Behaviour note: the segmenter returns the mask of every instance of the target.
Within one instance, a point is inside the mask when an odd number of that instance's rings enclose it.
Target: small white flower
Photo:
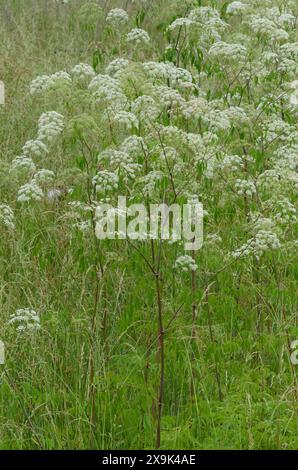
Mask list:
[[[238,194],[240,195],[253,196],[255,193],[256,195],[256,187],[253,181],[249,180],[239,179],[237,179],[235,184],[235,188]]]
[[[132,30],[126,35],[127,42],[132,43],[136,45],[142,44],[148,44],[150,41],[150,37],[146,31],[145,30],[138,28],[136,28]]]
[[[8,229],[14,230],[15,228],[14,218],[14,214],[11,208],[6,204],[0,204],[0,222],[4,224]]]
[[[33,94],[38,93],[49,90],[49,89],[58,84],[65,84],[70,85],[72,82],[70,75],[66,72],[62,71],[59,71],[49,76],[47,75],[43,75],[39,76],[31,82],[30,87],[30,93]]]
[[[183,271],[183,272],[196,271],[198,267],[195,261],[191,256],[187,255],[183,255],[179,257],[176,260],[174,267]]]
[[[49,83],[49,76],[47,75],[42,75],[37,77],[31,82],[30,87],[30,93],[32,94],[39,93],[45,90],[46,90],[47,87]]]
[[[110,10],[107,16],[106,20],[110,25],[111,23],[114,27],[118,27],[124,25],[128,22],[128,15],[126,11],[122,9],[118,8]]]
[[[53,171],[45,169],[39,169],[35,174],[33,179],[34,181],[44,183],[52,181],[55,177],[55,173]]]
[[[209,52],[210,57],[223,61],[227,60],[240,61],[244,61],[247,56],[247,51],[246,47],[240,44],[232,44],[221,41],[218,41],[213,44],[210,49]]]
[[[109,63],[105,70],[106,74],[109,75],[113,76],[117,76],[117,72],[118,72],[126,68],[129,64],[130,63],[128,59],[121,58],[117,58],[115,59]]]
[[[35,181],[31,181],[31,182],[25,184],[19,188],[18,193],[17,199],[19,202],[23,202],[40,201],[43,197],[43,192],[41,188],[37,185]]]
[[[10,316],[9,324],[15,325],[18,332],[23,333],[28,332],[28,333],[37,331],[41,328],[40,323],[40,317],[38,313],[32,309],[28,308],[23,308],[21,309],[17,309],[15,313]]]
[[[120,111],[114,116],[113,120],[118,123],[123,125],[129,130],[133,128],[134,127],[138,130],[139,124],[137,117],[133,113],[124,111]]]
[[[194,24],[195,24],[194,21],[190,20],[191,19],[187,18],[180,17],[173,21],[167,29],[170,31],[172,31],[178,28],[185,27],[185,28],[189,27]]]
[[[249,5],[246,4],[239,1],[235,1],[233,2],[232,2],[228,5],[226,10],[227,14],[234,15],[238,15],[248,10]]]
[[[31,172],[29,173],[33,173],[35,171],[36,167],[33,161],[30,157],[23,155],[19,156],[18,156],[12,161],[11,168],[14,170],[25,170]]]
[[[103,171],[99,171],[92,181],[96,189],[96,192],[107,191],[111,191],[117,189],[118,187],[119,178],[117,174],[104,170]]]
[[[81,63],[79,64],[78,64],[73,68],[71,72],[74,76],[75,77],[81,81],[87,80],[92,78],[96,75],[94,70],[89,64]]]
[[[64,117],[60,114],[54,111],[48,111],[50,112],[43,113],[40,117],[38,123],[38,140],[42,141],[51,142],[63,131],[64,125]]]
[[[132,104],[131,108],[133,113],[138,116],[140,120],[146,121],[144,122],[145,124],[147,120],[152,121],[153,121],[157,118],[160,113],[160,111],[157,105],[154,100],[151,96],[142,95],[137,98]]]
[[[49,152],[47,147],[41,140],[37,139],[38,140],[30,140],[26,142],[22,149],[24,155],[33,157],[35,156],[40,157]]]
[[[269,230],[259,230],[254,237],[250,239],[241,247],[232,253],[232,256],[236,259],[252,255],[259,260],[265,252],[272,250],[277,250],[281,248],[281,244],[276,234]]]

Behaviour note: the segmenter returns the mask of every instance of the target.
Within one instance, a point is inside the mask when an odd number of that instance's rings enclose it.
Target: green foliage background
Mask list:
[[[28,85],[37,75],[70,69],[79,62],[93,64],[98,72],[120,53],[113,31],[103,27],[103,16],[97,10],[98,3],[106,11],[113,7],[127,7],[132,27],[141,26],[155,39],[148,55],[162,61],[165,42],[164,31],[174,18],[185,15],[185,1],[152,1],[149,12],[130,2],[94,2],[91,12],[90,2],[74,0],[65,5],[45,0],[0,0],[0,78],[6,84],[6,105],[0,107],[0,202],[9,203],[15,212],[16,230],[12,236],[0,227],[0,336],[6,346],[6,364],[0,367],[0,449],[7,449],[151,449],[155,447],[156,398],[159,376],[155,287],[153,276],[129,244],[107,242],[101,256],[107,268],[97,313],[95,335],[90,325],[97,279],[94,268],[97,250],[92,239],[70,229],[67,220],[60,217],[68,201],[63,199],[56,207],[45,203],[22,207],[15,202],[20,181],[8,171],[10,163],[25,142],[35,134],[37,120],[43,111],[54,109],[65,114],[65,102],[69,115],[90,109],[81,96],[68,96],[62,91],[64,102],[54,93],[36,97],[29,94]],[[295,449],[298,444],[297,412],[297,368],[290,365],[288,340],[298,339],[297,308],[297,252],[272,254],[258,271],[258,282],[250,265],[239,263],[221,271],[223,260],[220,251],[207,244],[197,255],[197,287],[194,300],[190,288],[190,274],[173,272],[176,254],[174,249],[164,249],[162,270],[165,325],[170,323],[175,310],[184,305],[165,333],[165,389],[162,424],[162,449]],[[67,187],[75,182],[75,196],[84,198],[84,164],[79,153],[66,141],[49,155],[48,164],[59,176],[59,186]],[[243,208],[230,202],[220,209],[221,194],[213,189],[208,196],[213,203],[215,219],[226,250],[232,250],[242,238]],[[21,306],[31,306],[41,313],[42,331],[33,337],[19,337],[7,323],[11,313]],[[95,371],[93,391],[89,387],[90,354],[93,358]],[[198,309],[194,340],[192,328],[192,304],[195,300]],[[225,11],[225,2],[192,2],[215,6],[220,11]],[[261,331],[257,331],[257,315],[260,308],[264,324]],[[108,341],[102,339],[103,319],[106,314]],[[91,393],[95,393],[95,417],[91,418]],[[105,143],[110,138],[99,129],[98,138]],[[98,132],[88,123],[87,132]]]

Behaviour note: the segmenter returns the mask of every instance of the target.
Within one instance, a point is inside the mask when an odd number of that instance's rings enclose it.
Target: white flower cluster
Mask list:
[[[147,147],[145,143],[143,138],[135,135],[132,135],[128,137],[122,142],[120,149],[124,152],[125,152],[134,157],[139,157],[137,156],[142,155],[147,151]]]
[[[234,15],[238,15],[243,13],[247,11],[249,7],[250,6],[245,3],[243,3],[239,1],[236,1],[232,2],[228,5],[226,10],[227,14]]]
[[[253,235],[254,234],[256,234],[261,231],[270,231],[275,232],[276,230],[276,224],[274,220],[271,219],[273,218],[268,217],[264,217],[264,216],[257,212],[253,212],[250,214],[251,220],[250,224]]]
[[[24,155],[28,157],[42,157],[43,155],[48,153],[48,148],[41,140],[37,139],[35,140],[30,140],[25,143],[22,149]]]
[[[14,218],[14,214],[11,208],[6,204],[0,204],[0,222],[9,229],[14,230],[15,228]]]
[[[182,255],[176,259],[174,267],[184,272],[195,271],[196,271],[198,267],[195,261],[191,256],[187,255]]]
[[[244,166],[242,157],[241,157],[237,155],[226,155],[220,163],[219,165],[221,169],[222,169],[234,172],[238,171],[238,170]]]
[[[281,197],[277,198],[276,196],[269,200],[265,202],[265,208],[269,209],[274,215],[274,220],[279,224],[285,224],[288,226],[297,222],[297,210],[293,203],[289,199],[285,197]]]
[[[298,80],[294,80],[296,81],[291,82],[289,86],[289,87],[291,90],[290,94],[289,99],[290,104],[294,107],[298,107]]]
[[[96,192],[101,192],[110,191],[114,190],[118,188],[119,179],[118,174],[104,170],[100,171],[94,176],[92,181],[95,188]]]
[[[248,117],[246,113],[242,108],[235,106],[231,106],[224,111],[226,115],[229,119],[233,126],[237,127],[241,127],[248,123],[249,121]]]
[[[298,144],[292,143],[289,145],[281,146],[277,148],[273,155],[274,157],[273,162],[274,166],[277,171],[281,169],[287,169],[295,171],[298,165]]]
[[[254,33],[265,38],[269,40],[277,41],[281,41],[288,40],[289,34],[283,29],[278,27],[276,23],[268,18],[261,16],[256,15],[252,15],[249,22],[249,25]]]
[[[11,166],[11,168],[14,170],[19,170],[23,171],[24,170],[28,172],[33,173],[36,169],[36,167],[32,159],[31,158],[24,155],[20,155],[22,156],[18,156],[12,161]]]
[[[181,17],[179,18],[178,18],[171,23],[167,29],[170,31],[172,31],[178,28],[184,27],[186,28],[191,26],[195,24],[192,20],[188,18]]]
[[[273,169],[269,169],[271,170],[266,170],[258,176],[257,183],[257,187],[266,191],[266,190],[270,190],[274,188],[278,183],[279,185],[280,179],[281,179],[280,174],[277,170]]]
[[[39,184],[45,184],[51,181],[56,177],[53,171],[43,168],[36,171],[36,167],[31,157],[40,157],[49,152],[48,148],[44,141],[51,142],[56,136],[62,132],[64,125],[64,119],[62,115],[53,111],[52,111],[41,114],[38,123],[38,138],[35,140],[30,140],[26,142],[22,149],[23,153],[21,156],[17,156],[12,162],[11,166],[12,170],[25,170],[30,173],[30,181],[24,184],[19,188],[17,196],[17,201],[21,203],[35,201],[42,201],[44,194]]]
[[[219,42],[214,43],[209,50],[209,55],[217,60],[224,62],[227,60],[231,60],[239,62],[245,61],[247,56],[247,51],[246,47],[240,44],[231,44],[221,41],[217,41]]]
[[[119,8],[115,8],[115,9],[110,10],[107,16],[106,20],[108,23],[113,25],[114,27],[118,27],[126,24],[127,23],[129,18],[127,12],[124,10]]]
[[[60,114],[54,111],[48,111],[50,112],[43,113],[40,117],[38,123],[38,139],[43,140],[49,142],[53,141],[63,130],[64,126],[64,117]]]
[[[203,48],[207,48],[216,41],[221,41],[221,33],[226,29],[227,25],[220,17],[220,13],[215,8],[209,7],[197,7],[190,11],[186,17],[194,23],[193,25],[189,25],[188,28],[191,27],[192,31],[195,31],[197,35],[197,39]]]
[[[206,238],[205,239],[205,244],[211,245],[215,245],[221,243],[222,243],[222,239],[219,235],[215,233],[210,233],[212,234],[207,234]]]
[[[155,86],[154,89],[157,98],[162,105],[167,108],[171,108],[172,112],[175,109],[179,108],[183,108],[185,101],[178,91],[172,88],[165,86]]]
[[[66,84],[68,85],[72,83],[72,81],[71,77],[67,72],[63,71],[59,71],[49,76],[49,81],[47,87],[48,88],[49,88],[58,84]]]
[[[81,81],[84,81],[92,78],[96,75],[95,72],[92,67],[88,64],[83,63],[79,63],[73,68],[71,72],[74,77]]]
[[[131,43],[136,45],[145,44],[149,44],[150,40],[150,36],[149,35],[145,30],[138,28],[134,28],[127,34],[126,39],[128,43]]]
[[[211,101],[207,102],[203,97],[199,97],[197,98],[193,98],[185,103],[183,107],[182,113],[186,119],[201,119],[205,125],[209,127],[212,132],[209,136],[212,134],[214,136],[213,132],[228,130],[231,126],[231,122],[230,117],[232,113],[229,108],[224,110],[218,109],[221,104],[216,101]]]
[[[163,161],[167,162],[167,164],[176,162],[178,158],[178,152],[176,148],[175,147],[165,146],[157,146],[160,152],[160,160]]]
[[[187,70],[181,67],[177,67],[173,64],[168,62],[157,62],[152,61],[148,62],[144,62],[143,67],[151,79],[156,80],[160,80],[168,83],[172,86],[186,87],[192,86],[193,79],[191,73]]]
[[[237,179],[235,183],[235,187],[237,194],[242,195],[249,196],[253,196],[255,193],[256,195],[256,187],[254,182],[250,180],[241,179]]]
[[[147,121],[153,121],[157,118],[160,113],[160,110],[155,101],[151,96],[143,95],[141,96],[140,96],[132,103],[131,108],[132,112],[141,120],[144,121],[144,124],[147,124]]]
[[[287,11],[283,9],[283,11],[281,10],[277,7],[273,7],[271,8],[267,8],[266,11],[266,16],[270,19],[271,19],[278,25],[284,27],[295,27],[295,17],[291,12],[287,12]]]
[[[230,121],[229,116],[226,111],[227,110],[222,110],[210,109],[206,114],[202,116],[202,118],[203,122],[207,124],[212,131],[215,132],[225,131],[229,130],[231,126],[231,122]]]
[[[32,181],[25,184],[19,188],[17,198],[18,201],[24,203],[22,202],[40,201],[43,197],[43,192],[42,190],[33,179]]]
[[[55,178],[55,174],[53,171],[46,169],[39,169],[35,174],[33,180],[38,183],[45,183],[50,182]]]
[[[58,85],[71,85],[72,81],[71,77],[67,72],[63,71],[59,71],[51,75],[43,75],[39,76],[31,82],[30,87],[30,93],[33,94],[49,90],[49,89]]]
[[[284,120],[273,114],[263,124],[263,143],[268,144],[274,141],[276,142],[278,140],[285,143],[289,143],[293,141],[297,135],[297,130],[295,133],[295,127],[284,121]],[[257,141],[259,142],[262,140],[260,139]]]
[[[104,103],[108,105],[110,109],[120,110],[124,110],[128,103],[128,99],[122,91],[121,86],[119,80],[108,75],[98,75],[94,77],[89,85],[89,89],[93,95],[96,100],[100,103]]]
[[[15,313],[10,316],[9,324],[16,325],[16,330],[21,333],[28,333],[37,331],[41,328],[40,321],[40,317],[38,313],[32,309],[28,308],[24,308],[20,309],[17,309]]]
[[[195,8],[189,12],[188,17],[191,20],[198,23],[208,30],[208,29],[215,33],[217,29],[220,31],[226,28],[227,24],[220,18],[220,14],[218,10],[214,8],[206,6],[207,7],[199,7]]]
[[[298,59],[298,42],[288,42],[290,43],[286,43],[282,44],[279,48],[279,51],[280,55],[284,56],[285,58],[290,59],[294,61],[297,61]]]
[[[277,250],[281,248],[281,244],[277,236],[274,232],[267,230],[260,230],[254,237],[250,239],[241,247],[232,253],[232,255],[235,259],[253,255],[258,261],[265,252],[272,250]]]
[[[116,169],[116,173],[118,173],[122,171],[128,176],[132,178],[135,178],[137,172],[140,170],[141,166],[133,161],[133,157],[127,153],[123,151],[112,150],[109,156],[109,162],[111,167]]]
[[[117,77],[117,73],[120,71],[121,71],[126,68],[129,64],[130,63],[128,59],[122,58],[117,58],[115,59],[109,63],[105,70],[106,74],[112,76]]]
[[[139,125],[139,122],[136,116],[131,112],[124,111],[120,111],[114,115],[113,120],[115,122],[126,127],[129,131],[130,130],[134,128],[138,129]]]
[[[139,178],[138,181],[141,185],[143,194],[150,196],[154,193],[157,183],[161,181],[164,176],[164,174],[162,171],[154,170],[155,171],[151,171],[144,176]]]
[[[196,97],[198,98],[192,98],[186,102],[185,103],[183,107],[183,111],[182,112],[184,117],[189,120],[192,119],[199,119],[204,117],[209,110],[208,101],[201,97]]]
[[[45,90],[46,90],[47,86],[49,82],[49,76],[47,75],[40,75],[33,80],[30,85],[30,93],[33,94],[41,92]]]

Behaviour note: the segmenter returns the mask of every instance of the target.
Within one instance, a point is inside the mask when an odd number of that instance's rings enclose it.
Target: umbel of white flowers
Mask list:
[[[38,331],[40,328],[40,319],[39,314],[35,311],[29,308],[23,308],[21,309],[17,309],[15,313],[10,316],[9,324],[13,324],[16,326],[16,330],[21,333]]]

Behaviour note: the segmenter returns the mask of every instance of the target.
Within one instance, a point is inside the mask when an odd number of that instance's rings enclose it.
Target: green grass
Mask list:
[[[93,109],[82,90],[73,91],[61,90],[38,96],[29,94],[29,84],[37,75],[70,69],[81,61],[91,64],[99,57],[97,72],[103,73],[105,66],[118,55],[117,37],[78,13],[84,0],[71,0],[67,6],[44,0],[0,0],[0,78],[6,84],[6,105],[0,107],[0,203],[8,203],[15,213],[16,230],[12,233],[0,226],[0,337],[6,346],[6,363],[0,366],[0,449],[154,449],[156,445],[157,399],[160,371],[155,279],[139,254],[125,241],[99,243],[93,236],[75,230],[65,215],[71,200],[86,200],[86,170],[77,136],[71,136],[71,119],[86,112],[96,121],[97,129],[84,129],[94,148],[94,155],[110,144],[110,135],[102,120],[104,108]],[[226,266],[226,254],[247,239],[243,202],[221,196],[226,187],[206,180],[200,186],[208,213],[206,232],[217,233],[223,238],[220,244],[207,243],[196,255],[196,292],[191,291],[191,275],[172,270],[177,255],[176,248],[165,245],[161,255],[161,284],[165,332],[165,376],[161,431],[161,447],[165,449],[296,449],[298,444],[297,368],[289,362],[288,342],[298,338],[297,307],[297,254],[294,250],[268,254],[257,267],[245,260]],[[74,188],[74,192],[55,203],[44,200],[24,207],[16,201],[17,190],[27,179],[10,172],[10,162],[19,154],[24,143],[35,136],[39,115],[48,110],[54,110],[66,116],[68,128],[39,166],[56,171],[56,187]],[[161,31],[177,16],[185,16],[185,2],[155,0],[141,25],[156,40],[148,51],[137,50],[135,60],[161,60],[166,40]],[[40,313],[42,328],[36,335],[18,335],[8,322],[10,314],[21,307],[31,307]],[[253,152],[255,140],[247,134],[242,142],[235,133],[226,139],[231,155],[240,152],[243,141]],[[134,25],[139,8],[127,1],[131,29]],[[221,95],[220,81],[212,72],[209,89]],[[126,2],[97,2],[108,11],[112,6],[125,7]],[[149,259],[151,255],[150,244],[142,244],[140,250]],[[217,6],[220,11],[225,2],[196,2]],[[193,324],[192,304],[197,306],[197,318]],[[139,91],[145,86],[141,81],[135,80]],[[104,276],[98,274],[100,262],[104,267]],[[123,136],[114,134],[116,144],[120,143]],[[128,94],[133,92],[128,78]],[[127,54],[122,44],[119,52]],[[258,326],[260,315],[264,323]],[[297,234],[297,225],[291,233]]]

